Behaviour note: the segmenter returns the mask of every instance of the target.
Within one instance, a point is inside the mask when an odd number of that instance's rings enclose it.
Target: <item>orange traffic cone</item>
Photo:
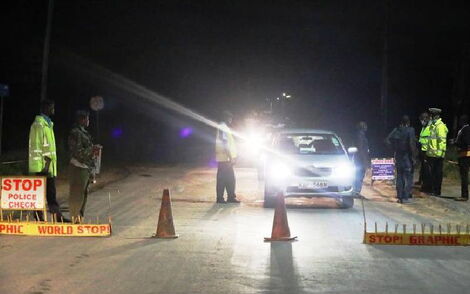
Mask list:
[[[171,201],[169,191],[168,189],[164,189],[162,199],[158,222],[156,235],[153,237],[160,238],[179,238],[175,233],[172,214]]]
[[[284,197],[282,192],[278,194],[277,199],[274,216],[272,232],[271,238],[265,238],[265,241],[289,241],[294,240],[298,237],[291,237],[288,222]]]

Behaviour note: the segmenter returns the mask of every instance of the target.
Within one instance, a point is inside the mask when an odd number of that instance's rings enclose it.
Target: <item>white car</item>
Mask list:
[[[283,192],[285,197],[334,197],[342,208],[351,208],[354,204],[353,184],[355,173],[355,169],[341,140],[335,133],[323,130],[307,129],[285,129],[275,135],[269,151],[266,155],[265,174],[264,207],[271,207],[275,206],[277,193]],[[347,151],[353,153],[358,150],[353,147]]]

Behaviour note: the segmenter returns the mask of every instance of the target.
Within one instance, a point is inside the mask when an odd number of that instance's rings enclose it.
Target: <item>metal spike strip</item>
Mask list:
[[[461,227],[458,223],[456,226],[457,235],[458,233],[460,236],[461,231]]]
[[[416,234],[416,224],[413,224],[413,234]]]
[[[430,224],[430,231],[431,235],[434,234],[434,225],[432,224]]]
[[[388,222],[386,222],[386,224],[385,231],[387,235],[388,233]]]
[[[422,234],[425,234],[426,225],[427,224],[423,223],[421,225],[421,230]]]
[[[448,224],[447,225],[447,234],[451,234],[452,226],[450,223]]]
[[[406,234],[406,224],[403,224],[403,233]]]
[[[375,233],[377,233],[378,232],[377,227],[377,222],[375,222]]]
[[[398,232],[398,230],[399,224],[395,224],[395,234],[399,233]]]
[[[440,223],[438,227],[439,229],[439,234],[442,234],[442,227]]]

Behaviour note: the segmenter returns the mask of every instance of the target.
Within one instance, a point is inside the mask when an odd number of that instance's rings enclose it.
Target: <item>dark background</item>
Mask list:
[[[381,125],[380,104],[382,73],[382,55],[386,9],[386,1],[56,1],[53,10],[48,87],[48,97],[56,101],[55,127],[59,148],[65,148],[65,140],[76,109],[88,107],[89,98],[96,95],[104,96],[105,109],[99,113],[100,132],[98,140],[104,145],[106,158],[122,161],[177,162],[209,160],[213,151],[213,129],[144,99],[118,83],[109,83],[110,75],[94,66],[106,68],[211,119],[219,120],[221,110],[230,109],[239,121],[254,109],[263,109],[266,100],[286,91],[295,97],[289,108],[289,116],[300,126],[334,130],[350,145],[355,123],[360,120],[368,121],[372,153],[377,156],[386,155],[381,143],[386,133]],[[388,131],[405,112],[417,123],[417,115],[428,107],[442,107],[447,125],[453,132],[452,117],[468,111],[469,87],[470,9],[466,1],[390,1],[389,52]],[[3,150],[9,152],[27,148],[29,127],[39,108],[42,54],[47,15],[47,0],[5,2],[1,4],[1,25],[2,29],[0,83],[10,84],[11,96],[5,99],[3,137]],[[186,139],[179,136],[183,127],[192,127],[194,132]],[[96,117],[93,112],[90,130],[97,136]],[[457,107],[452,101],[457,99],[464,101]]]

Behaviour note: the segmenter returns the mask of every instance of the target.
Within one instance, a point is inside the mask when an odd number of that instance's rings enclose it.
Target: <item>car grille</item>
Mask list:
[[[326,177],[330,176],[332,172],[332,168],[326,167],[304,167],[300,168],[296,168],[293,173],[297,176],[304,177]]]

